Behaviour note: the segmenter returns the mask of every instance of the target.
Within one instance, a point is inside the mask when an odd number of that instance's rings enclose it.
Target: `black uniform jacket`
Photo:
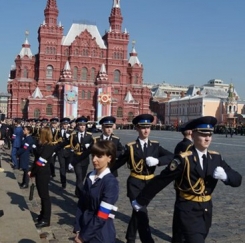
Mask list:
[[[147,166],[145,159],[150,156],[151,156],[158,159],[159,161],[159,166],[163,165],[167,165],[173,158],[173,154],[169,151],[160,146],[159,142],[155,141],[148,140],[147,153],[148,154],[144,154],[140,143],[138,139],[136,141],[129,143],[125,146],[125,150],[123,154],[121,154],[115,164],[111,169],[111,171],[113,171],[119,168],[127,162],[131,172],[133,172],[140,175],[149,175],[153,174],[156,168],[156,166],[152,166],[152,167]],[[139,172],[136,168],[136,171],[134,165],[138,165],[143,159],[142,168],[143,169]],[[131,152],[133,155],[133,157],[131,157]]]
[[[90,160],[89,157],[90,152],[91,148],[94,143],[94,140],[92,136],[92,133],[85,131],[84,136],[85,137],[81,137],[81,140],[79,144],[78,133],[78,131],[75,132],[73,132],[70,137],[71,150],[73,153],[72,166],[76,165],[77,163],[81,163],[82,165],[83,166],[88,165]],[[89,143],[89,147],[87,147],[88,145]],[[78,148],[76,149],[73,148]]]
[[[183,138],[183,140],[178,143],[175,148],[174,153],[175,154],[180,154],[178,153],[185,152],[187,150],[190,145],[192,145],[192,141],[191,140],[187,138]]]
[[[192,186],[202,177],[205,186],[204,195],[211,195],[218,181],[219,180],[213,178],[213,174],[216,167],[221,166],[226,172],[228,179],[222,183],[233,187],[237,187],[241,185],[242,177],[239,173],[235,171],[224,161],[219,153],[212,151],[208,151],[207,156],[207,167],[206,174],[201,168],[197,152],[193,145],[189,151],[174,157],[178,159],[177,163],[174,159],[161,173],[161,174],[152,179],[146,187],[142,191],[136,200],[141,205],[147,205],[159,191],[166,187],[171,182],[175,180],[178,186],[176,189],[177,191],[177,196],[175,206],[175,210],[177,211],[182,227],[181,231],[194,233],[198,232],[206,234],[211,225],[212,215],[212,200],[204,202],[196,202],[185,199],[180,196],[180,188],[190,195],[198,195],[198,189],[200,189],[200,184],[193,190],[190,189],[190,182]],[[189,170],[186,162],[187,158],[189,162]],[[187,180],[189,176],[190,180]]]

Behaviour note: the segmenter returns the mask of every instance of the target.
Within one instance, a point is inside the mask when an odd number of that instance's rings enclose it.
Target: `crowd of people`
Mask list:
[[[226,163],[218,152],[208,150],[211,142],[214,129],[217,122],[216,118],[208,116],[199,118],[182,125],[180,130],[183,135],[183,140],[177,144],[173,153],[162,147],[159,142],[150,139],[151,126],[155,117],[149,114],[142,114],[135,117],[132,122],[138,134],[135,140],[123,146],[119,138],[113,134],[113,128],[116,123],[116,117],[108,116],[101,119],[102,131],[101,135],[95,136],[87,130],[88,119],[83,116],[71,121],[68,117],[60,119],[56,118],[24,121],[18,119],[12,120],[13,124],[6,123],[5,119],[1,119],[1,135],[7,148],[11,148],[11,164],[14,169],[23,169],[23,178],[20,187],[24,189],[28,188],[30,178],[35,180],[38,193],[41,200],[41,210],[36,220],[36,227],[45,227],[50,225],[51,209],[51,201],[49,195],[49,182],[51,178],[56,176],[55,171],[56,158],[59,163],[59,175],[62,188],[65,189],[67,184],[66,173],[73,170],[76,177],[76,185],[73,193],[78,197],[77,212],[74,216],[75,221],[74,230],[76,243],[116,243],[116,230],[113,223],[113,211],[117,211],[116,203],[118,199],[120,185],[117,180],[118,171],[122,165],[127,164],[130,171],[127,181],[127,195],[132,206],[132,212],[125,237],[128,243],[136,243],[137,232],[142,243],[154,243],[150,228],[147,206],[157,193],[167,186],[170,182],[175,181],[176,202],[174,206],[172,243],[204,243],[211,225],[212,215],[212,193],[219,179],[226,185],[237,187],[241,185],[242,177]],[[156,176],[154,172],[157,166],[164,166],[161,174]],[[91,160],[94,170],[88,173],[88,168]]]

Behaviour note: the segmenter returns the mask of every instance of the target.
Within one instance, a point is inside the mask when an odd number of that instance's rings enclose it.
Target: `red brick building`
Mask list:
[[[8,91],[11,96],[8,103],[8,117],[38,118],[41,117],[62,117],[67,115],[64,110],[67,92],[65,85],[76,87],[77,93],[70,95],[69,100],[76,104],[76,108],[72,114],[75,117],[83,115],[89,118],[89,120],[95,120],[99,119],[98,106],[99,102],[103,105],[110,104],[107,115],[114,115],[117,119],[117,123],[124,124],[131,121],[133,117],[141,113],[150,113],[149,106],[149,102],[151,95],[150,89],[143,85],[143,66],[139,60],[133,44],[132,51],[128,54],[129,35],[126,30],[122,30],[123,18],[121,11],[120,0],[113,0],[111,12],[109,18],[110,29],[101,37],[96,25],[90,24],[73,23],[66,36],[64,33],[64,27],[57,23],[58,14],[59,12],[56,0],[48,0],[44,12],[44,20],[38,30],[39,51],[34,56],[31,51],[31,47],[28,41],[28,34],[20,52],[15,59],[15,65],[10,72],[10,76],[8,82]],[[98,91],[102,88],[109,88],[110,92],[104,96]],[[105,100],[106,104],[101,101]]]

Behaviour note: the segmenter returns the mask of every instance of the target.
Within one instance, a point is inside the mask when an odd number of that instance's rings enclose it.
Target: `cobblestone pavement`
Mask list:
[[[245,242],[245,186],[243,181],[242,186],[238,188],[233,188],[226,186],[220,181],[213,195],[214,212],[213,215],[213,224],[208,237],[205,243],[212,243],[216,242],[223,243],[236,243]],[[57,243],[64,243],[73,242],[74,235],[72,234],[77,199],[74,195],[74,184],[75,174],[71,173],[67,173],[68,183],[66,190],[62,189],[59,181],[58,162],[56,162],[56,177],[50,181],[50,191],[52,203],[52,213],[51,226],[38,231],[43,238],[43,242]],[[175,193],[171,184],[153,199],[148,208],[150,217],[150,224],[152,228],[152,232],[155,242],[171,242],[171,231],[172,217]],[[245,171],[245,136],[235,135],[231,138],[227,138],[223,135],[215,134],[213,137],[213,142],[210,149],[219,151],[225,159],[227,163],[240,172],[244,177]],[[117,233],[117,239],[116,243],[121,243],[125,242],[125,234],[127,226],[131,213],[131,207],[128,199],[126,196],[126,180],[129,174],[128,170],[125,166],[119,169],[120,195],[119,200],[116,205],[120,208],[116,214],[115,225]],[[180,133],[168,131],[152,131],[151,136],[151,140],[157,140],[168,150],[173,151],[175,146],[182,138]],[[34,219],[39,212],[40,208],[40,201],[36,191],[33,201],[28,201],[29,189],[23,189],[22,191]],[[118,130],[114,133],[120,137],[123,144],[135,140],[137,135],[136,131],[130,130]],[[21,180],[22,172],[15,169],[15,175],[19,183]],[[156,175],[160,172],[162,168],[157,168]],[[141,241],[137,240],[137,243]]]

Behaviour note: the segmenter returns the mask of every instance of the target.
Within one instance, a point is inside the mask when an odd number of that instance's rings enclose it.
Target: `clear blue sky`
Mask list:
[[[140,61],[144,66],[144,82],[160,83],[164,81],[171,84],[180,85],[203,85],[209,80],[214,78],[221,79],[226,83],[232,82],[241,97],[245,99],[245,0],[139,0],[121,0],[121,8],[124,19],[122,27],[127,29],[130,35],[130,42],[136,40],[136,49]],[[27,29],[30,33],[28,40],[31,45],[32,54],[36,54],[38,50],[37,31],[39,26],[44,20],[44,10],[47,0],[8,0],[1,1],[0,20],[0,73],[1,91],[6,91],[7,80],[10,68],[20,51],[25,38],[25,32]],[[59,11],[59,19],[64,27],[65,36],[73,22],[89,21],[97,25],[102,36],[109,27],[109,17],[113,0],[57,0]]]

